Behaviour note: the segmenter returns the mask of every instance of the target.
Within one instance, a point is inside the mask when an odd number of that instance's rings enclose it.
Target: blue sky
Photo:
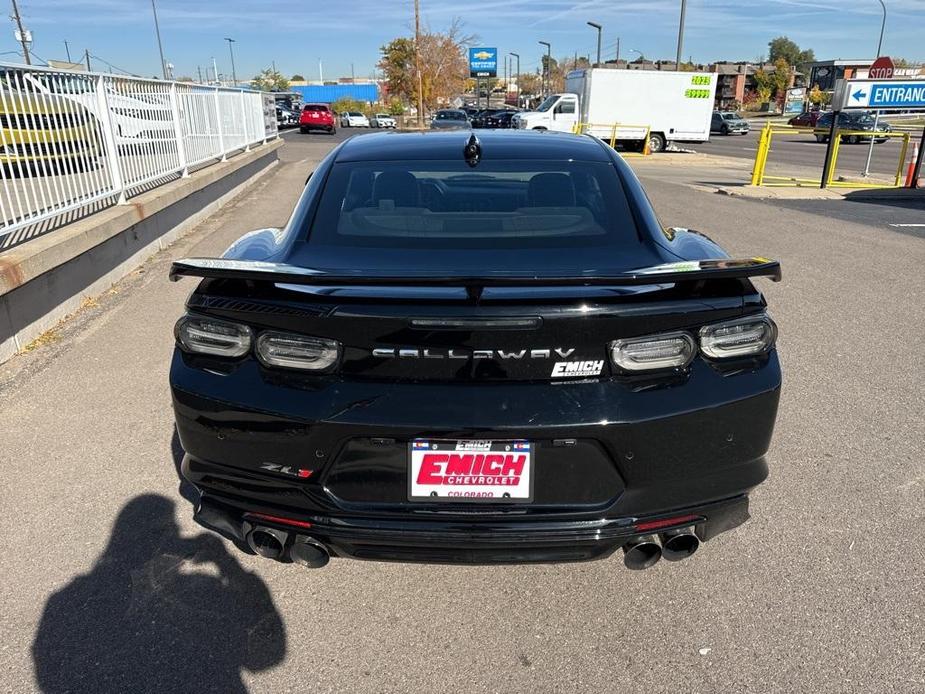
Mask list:
[[[223,37],[235,37],[235,61],[239,78],[251,77],[273,61],[287,76],[297,72],[317,80],[319,57],[323,62],[325,79],[350,74],[352,62],[357,76],[369,76],[378,58],[378,48],[392,38],[410,33],[413,17],[412,0],[157,0],[165,54],[178,75],[195,76],[197,64],[205,70],[214,55],[221,73],[230,73],[228,46]],[[520,52],[522,71],[535,69],[543,49],[536,41],[551,41],[554,56],[591,55],[595,49],[596,33],[584,23],[591,19],[604,25],[604,57],[614,57],[617,35],[621,38],[621,56],[638,57],[628,49],[642,51],[647,58],[674,58],[680,0],[592,0],[584,2],[553,0],[492,0],[482,3],[459,0],[421,0],[423,18],[432,29],[444,29],[454,16],[461,16],[467,32],[480,36],[480,45],[498,47],[501,53]],[[719,59],[750,60],[767,53],[767,40],[784,33],[804,48],[814,48],[817,58],[853,58],[873,56],[879,34],[881,11],[878,0],[688,0],[684,55],[700,63]],[[84,49],[126,71],[147,76],[160,72],[150,0],[19,0],[26,25],[34,34],[33,52],[44,58],[65,59],[65,39],[74,57],[82,55]],[[925,62],[925,0],[886,0],[889,11],[883,53]],[[11,23],[0,37],[0,60],[17,60],[10,52],[18,50]],[[102,63],[94,60],[94,69],[109,69]]]

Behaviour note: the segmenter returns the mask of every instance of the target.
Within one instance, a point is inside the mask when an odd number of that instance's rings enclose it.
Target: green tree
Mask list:
[[[305,81],[305,77],[302,75],[298,73],[294,74],[290,79],[291,82],[301,81]]]
[[[753,77],[755,84],[755,89],[759,103],[767,103],[772,95],[773,87],[773,78],[771,74],[760,67],[754,74]]]
[[[252,80],[252,86],[256,89],[263,91],[285,91],[289,89],[290,83],[279,71],[267,68]]]
[[[383,71],[389,94],[409,102],[414,100],[416,95],[414,42],[411,38],[398,37],[380,48],[382,56],[378,65],[379,69]]]
[[[389,115],[396,116],[400,116],[404,114],[405,110],[404,104],[399,98],[393,97],[390,101],[387,108]]]
[[[332,102],[331,107],[336,113],[353,112],[364,112],[367,107],[364,102],[348,97],[343,97]]]
[[[433,107],[464,91],[468,77],[467,63],[464,46],[474,44],[478,37],[463,34],[461,20],[455,18],[445,32],[434,32],[427,28],[420,33],[419,53],[421,72],[421,84],[425,109]],[[411,38],[398,37],[380,48],[382,56],[378,65],[384,73],[390,94],[399,97],[404,103],[416,103],[418,80],[414,42]]]
[[[829,93],[821,90],[818,84],[815,84],[809,92],[807,96],[809,102],[821,108],[823,106],[830,103],[832,95]]]
[[[770,79],[770,84],[772,91],[772,95],[779,95],[784,93],[789,88],[792,74],[792,68],[784,58],[778,58],[775,62],[774,71],[769,75]]]
[[[780,36],[773,39],[769,42],[769,53],[768,60],[775,63],[782,58],[790,65],[801,68],[807,63],[814,61],[815,58],[813,49],[801,50],[796,43],[785,36]]]

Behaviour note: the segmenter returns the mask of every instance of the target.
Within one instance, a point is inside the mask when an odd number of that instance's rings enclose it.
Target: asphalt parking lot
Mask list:
[[[753,494],[751,522],[704,545],[691,560],[629,573],[619,557],[588,564],[494,567],[421,566],[336,560],[314,572],[249,556],[191,522],[191,491],[179,483],[167,377],[174,322],[193,283],[166,281],[171,258],[219,254],[245,230],[284,224],[313,162],[352,131],[339,129],[337,136],[286,134],[279,168],[164,253],[158,255],[30,352],[0,367],[1,519],[11,532],[0,563],[4,632],[0,663],[5,691],[142,692],[152,691],[545,692],[925,692],[925,547],[918,537],[925,510],[925,416],[925,239],[895,229],[878,216],[834,221],[824,207],[797,208],[706,193],[663,177],[656,162],[639,171],[664,224],[701,229],[736,255],[763,255],[782,259],[784,282],[761,282],[778,325],[785,381],[778,424],[769,457],[772,477]]]

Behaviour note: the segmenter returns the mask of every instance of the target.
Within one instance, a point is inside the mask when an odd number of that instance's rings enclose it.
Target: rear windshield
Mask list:
[[[308,237],[309,246],[344,246],[386,249],[520,249],[620,247],[637,239],[637,230],[619,177],[613,166],[607,162],[518,160],[510,161],[483,160],[476,168],[470,168],[462,158],[454,161],[371,162],[343,162],[333,165]]]
[[[464,111],[438,111],[435,115],[435,119],[440,120],[465,120],[467,117]]]
[[[328,107],[323,105],[305,105],[303,111],[315,111],[324,112],[328,111]]]

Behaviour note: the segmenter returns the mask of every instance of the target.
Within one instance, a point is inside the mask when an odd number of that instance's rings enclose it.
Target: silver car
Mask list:
[[[467,129],[471,128],[471,123],[465,111],[453,109],[445,109],[436,111],[429,127],[434,130],[455,129]]]

